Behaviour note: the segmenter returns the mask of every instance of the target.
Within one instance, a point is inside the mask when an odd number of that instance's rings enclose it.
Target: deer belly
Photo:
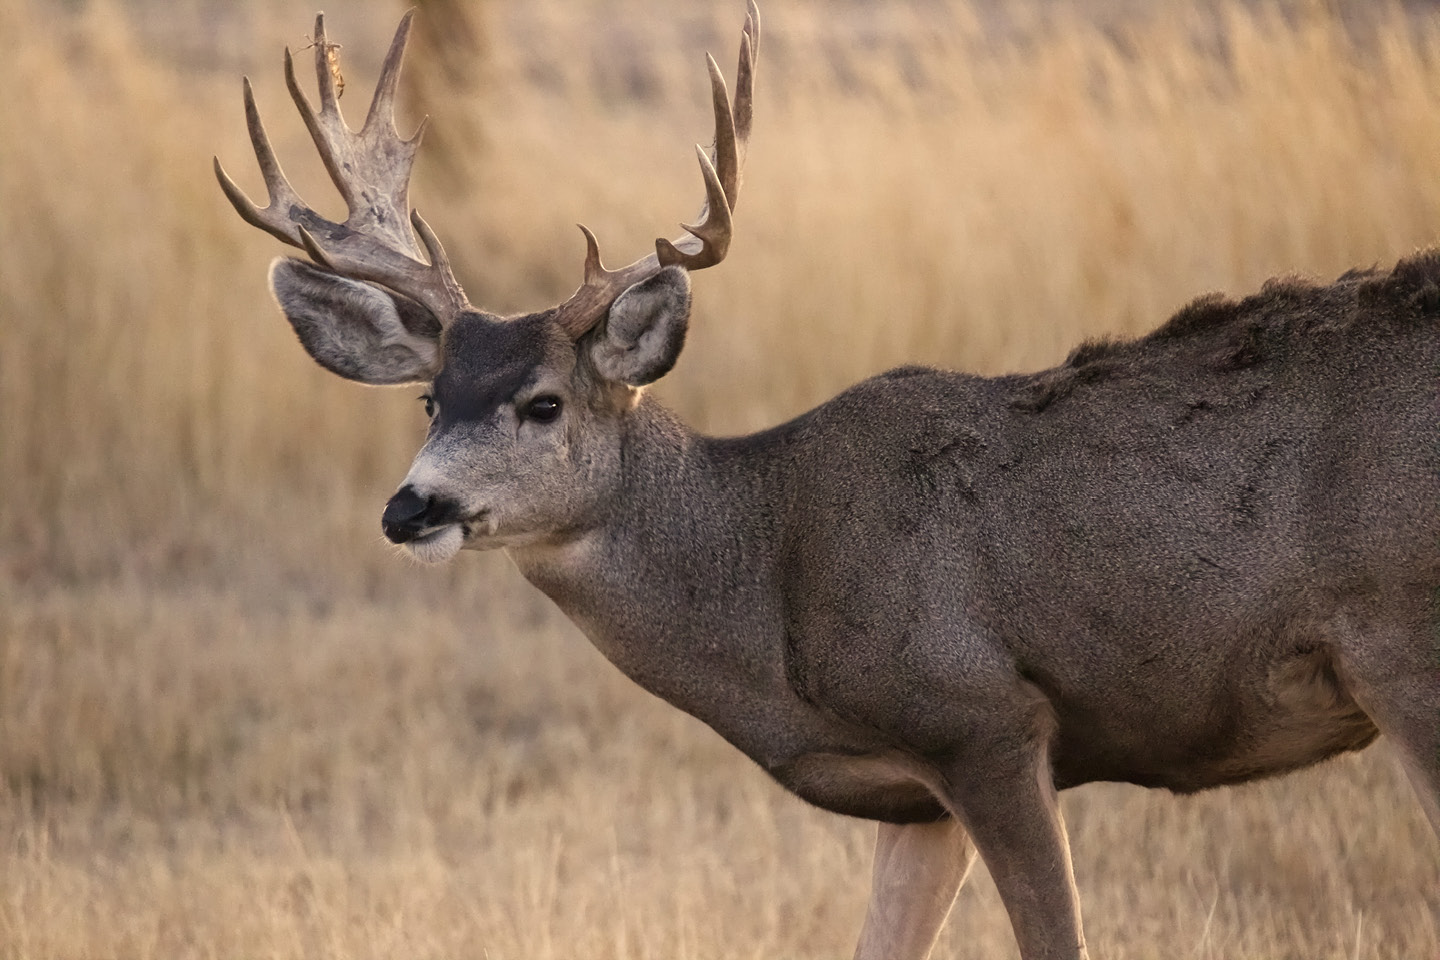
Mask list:
[[[1185,703],[1185,709],[1136,714],[1121,711],[1106,715],[1082,709],[1062,714],[1058,741],[1052,755],[1057,786],[1066,787],[1099,780],[1127,782],[1185,793],[1286,773],[1318,762],[1342,752],[1364,748],[1379,735],[1373,723],[1335,679],[1322,648],[1293,652],[1279,658],[1251,684],[1224,688],[1205,698]],[[1153,702],[1175,702],[1160,695]]]

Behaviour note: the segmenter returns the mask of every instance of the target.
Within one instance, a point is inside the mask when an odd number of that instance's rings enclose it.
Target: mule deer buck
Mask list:
[[[1190,792],[1291,771],[1390,736],[1435,828],[1440,817],[1440,254],[1417,255],[1388,272],[1353,272],[1326,286],[1276,280],[1243,301],[1202,298],[1138,341],[1084,345],[1052,371],[991,378],[907,367],[865,381],[793,421],[748,437],[696,435],[641,389],[671,369],[685,339],[692,272],[725,259],[749,134],[760,19],[752,1],[742,35],[734,104],[712,59],[715,147],[700,156],[707,205],[687,235],[618,270],[605,269],[590,231],[581,287],[558,307],[505,318],[471,306],[433,232],[407,202],[407,183],[421,134],[402,140],[393,127],[393,99],[411,15],[402,19],[359,134],[341,120],[317,18],[318,113],[299,89],[287,50],[286,83],[349,210],[344,224],[322,218],[294,193],[271,150],[247,80],[244,109],[270,201],[260,209],[215,165],[222,188],[244,220],[307,252],[312,262],[280,258],[270,268],[273,293],[309,354],[331,372],[369,384],[428,384],[429,436],[381,518],[385,535],[423,561],[446,561],[462,549],[501,548],[631,679],[707,723],[794,793],[823,809],[879,821],[872,894],[856,957],[925,958],[977,853],[984,858],[1008,910],[1024,960],[1073,960],[1087,955],[1057,790],[1103,780]]]

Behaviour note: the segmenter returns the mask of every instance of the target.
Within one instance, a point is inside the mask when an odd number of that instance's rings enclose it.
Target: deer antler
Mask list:
[[[401,139],[394,125],[394,95],[414,11],[404,14],[386,57],[364,125],[358,134],[350,130],[340,113],[333,77],[325,55],[328,47],[322,14],[316,16],[314,40],[320,109],[317,115],[297,83],[290,50],[285,51],[285,74],[288,87],[331,178],[348,205],[348,217],[342,225],[326,219],[305,204],[285,177],[261,122],[248,77],[244,82],[244,100],[249,132],[268,193],[269,205],[259,209],[224,171],[216,157],[214,169],[224,193],[244,220],[295,246],[303,248],[319,264],[351,278],[379,283],[426,305],[445,326],[470,305],[436,236],[418,212],[409,210],[407,194],[412,165],[424,131],[424,121],[410,139]]]
[[[672,265],[692,271],[719,264],[727,254],[732,234],[732,215],[738,196],[753,114],[753,82],[760,41],[760,16],[755,0],[748,0],[748,13],[741,37],[735,102],[732,108],[723,76],[713,58],[707,55],[715,120],[715,142],[710,152],[696,146],[706,190],[706,201],[698,224],[681,224],[689,235],[673,241],[662,238],[656,240],[656,252],[616,271],[602,266],[597,239],[587,227],[579,225],[588,245],[582,286],[557,309],[556,320],[572,338],[577,338],[595,326],[622,291]]]
[[[445,326],[471,305],[454,276],[441,243],[425,221],[407,205],[408,182],[425,124],[408,140],[400,138],[394,126],[394,94],[413,13],[403,16],[387,55],[365,123],[358,134],[351,131],[341,116],[329,61],[323,14],[316,17],[314,40],[320,109],[317,114],[297,84],[290,50],[285,51],[286,83],[335,185],[347,203],[348,217],[342,225],[324,218],[304,203],[285,177],[260,119],[248,77],[243,84],[248,130],[268,191],[269,205],[259,209],[227,175],[216,158],[215,171],[224,193],[244,220],[303,250],[321,265],[348,277],[379,283],[426,305]],[[688,235],[676,240],[656,239],[656,252],[616,271],[604,268],[594,234],[581,224],[588,248],[582,286],[556,310],[556,320],[573,339],[595,327],[622,291],[672,265],[694,271],[721,263],[728,250],[753,112],[753,83],[760,39],[760,16],[754,0],[750,0],[740,45],[736,98],[732,106],[719,66],[707,55],[715,120],[715,139],[711,152],[697,147],[707,198],[697,224],[682,224]]]

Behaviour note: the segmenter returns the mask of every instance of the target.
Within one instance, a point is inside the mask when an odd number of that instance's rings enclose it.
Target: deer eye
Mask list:
[[[427,393],[422,395],[418,398],[424,405],[425,413],[428,418],[433,419],[435,414],[436,407],[433,395]]]
[[[560,398],[552,395],[542,395],[531,400],[525,405],[523,413],[524,418],[543,423],[553,422],[560,415],[562,404]]]

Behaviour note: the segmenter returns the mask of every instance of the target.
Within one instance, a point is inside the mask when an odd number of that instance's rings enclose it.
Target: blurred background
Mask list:
[[[330,377],[308,360],[269,299],[264,271],[283,246],[239,221],[214,185],[212,154],[253,194],[263,192],[244,129],[239,76],[248,74],[291,181],[322,213],[342,214],[283,87],[280,50],[306,46],[315,10],[292,0],[0,0],[0,845],[0,958],[161,957],[815,958],[848,956],[864,912],[872,827],[805,808],[703,727],[630,686],[498,555],[467,554],[442,569],[417,569],[381,540],[378,515],[424,435],[418,390],[370,390]],[[1143,333],[1201,292],[1247,293],[1276,273],[1333,276],[1353,266],[1384,265],[1440,237],[1440,12],[1426,4],[974,0],[767,0],[754,135],[734,250],[724,267],[698,274],[689,347],[658,393],[701,429],[751,431],[798,413],[860,378],[908,360],[987,373],[1044,368],[1086,337]],[[565,297],[580,279],[583,220],[622,263],[694,212],[702,193],[689,144],[710,139],[703,51],[732,75],[742,0],[422,0],[402,93],[401,130],[432,116],[411,197],[444,239],[471,298],[498,312],[534,309]],[[1064,798],[1093,955],[1106,958],[1433,958],[1440,954],[1440,850],[1385,745],[1286,780],[1187,798],[1100,784]],[[346,0],[326,10],[348,88],[341,107],[360,119],[402,1]],[[975,871],[936,953],[943,958],[1013,958],[1009,924],[982,868]]]

